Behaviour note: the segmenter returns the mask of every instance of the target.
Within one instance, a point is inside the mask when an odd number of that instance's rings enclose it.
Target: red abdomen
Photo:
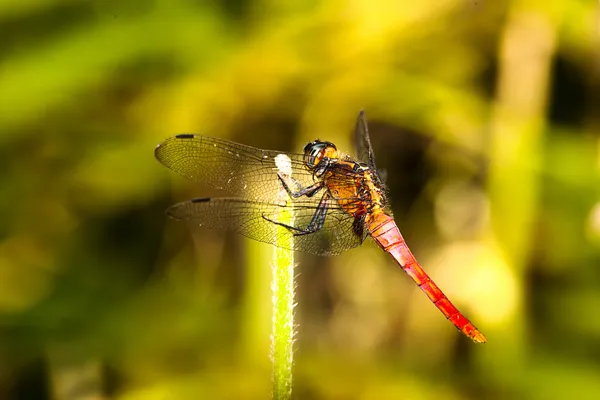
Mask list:
[[[441,312],[463,333],[477,343],[482,343],[486,342],[486,338],[450,301],[447,297],[431,279],[419,264],[411,252],[403,238],[394,220],[391,216],[386,215],[382,210],[367,216],[367,228],[371,236],[383,250],[389,253],[394,259],[415,282]]]

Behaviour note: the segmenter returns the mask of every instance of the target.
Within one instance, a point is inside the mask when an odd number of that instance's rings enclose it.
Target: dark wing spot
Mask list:
[[[190,139],[194,138],[195,135],[193,134],[179,134],[175,136],[175,137],[179,139]]]
[[[189,201],[193,203],[198,203],[207,202],[211,200],[211,198],[194,198]]]
[[[355,218],[353,222],[353,230],[356,235],[363,240],[364,240],[365,236],[365,219],[366,215],[361,215],[363,216],[355,217]]]

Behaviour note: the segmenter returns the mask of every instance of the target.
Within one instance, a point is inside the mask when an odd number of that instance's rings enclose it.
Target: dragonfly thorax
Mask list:
[[[360,198],[367,199],[369,200],[365,203],[369,205],[369,212],[375,211],[375,209],[382,209],[386,208],[387,200],[384,186],[381,183],[376,173],[370,168],[366,166],[362,166],[363,176],[361,184],[358,192]]]

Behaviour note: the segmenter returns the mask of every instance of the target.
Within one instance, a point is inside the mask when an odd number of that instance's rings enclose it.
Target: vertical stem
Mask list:
[[[293,251],[285,249],[293,246],[293,236],[289,235],[285,236],[279,235],[276,239],[277,244],[272,265],[272,291],[273,313],[271,341],[271,357],[273,364],[272,385],[273,399],[280,400],[286,400],[291,399],[292,387],[293,345],[295,331],[293,310],[295,305],[294,300],[295,293],[294,278],[294,266]],[[276,158],[276,163],[279,169],[279,173],[291,178],[291,162],[286,156],[281,155]],[[283,206],[276,216],[277,221],[287,225],[293,225],[294,217],[291,211]],[[278,200],[282,205],[290,201],[288,193],[282,187]]]
[[[294,322],[293,308],[294,304],[294,276],[293,253],[289,250],[277,248],[274,255],[273,270],[273,320],[271,340],[271,354],[273,365],[273,398],[277,400],[291,399],[292,385]]]

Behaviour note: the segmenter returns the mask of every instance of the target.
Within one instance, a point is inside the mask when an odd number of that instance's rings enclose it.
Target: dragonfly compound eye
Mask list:
[[[324,157],[335,158],[337,155],[337,148],[333,143],[329,142],[324,142],[316,140],[307,144],[304,149],[304,161],[307,168],[312,169],[316,167],[321,161]]]

